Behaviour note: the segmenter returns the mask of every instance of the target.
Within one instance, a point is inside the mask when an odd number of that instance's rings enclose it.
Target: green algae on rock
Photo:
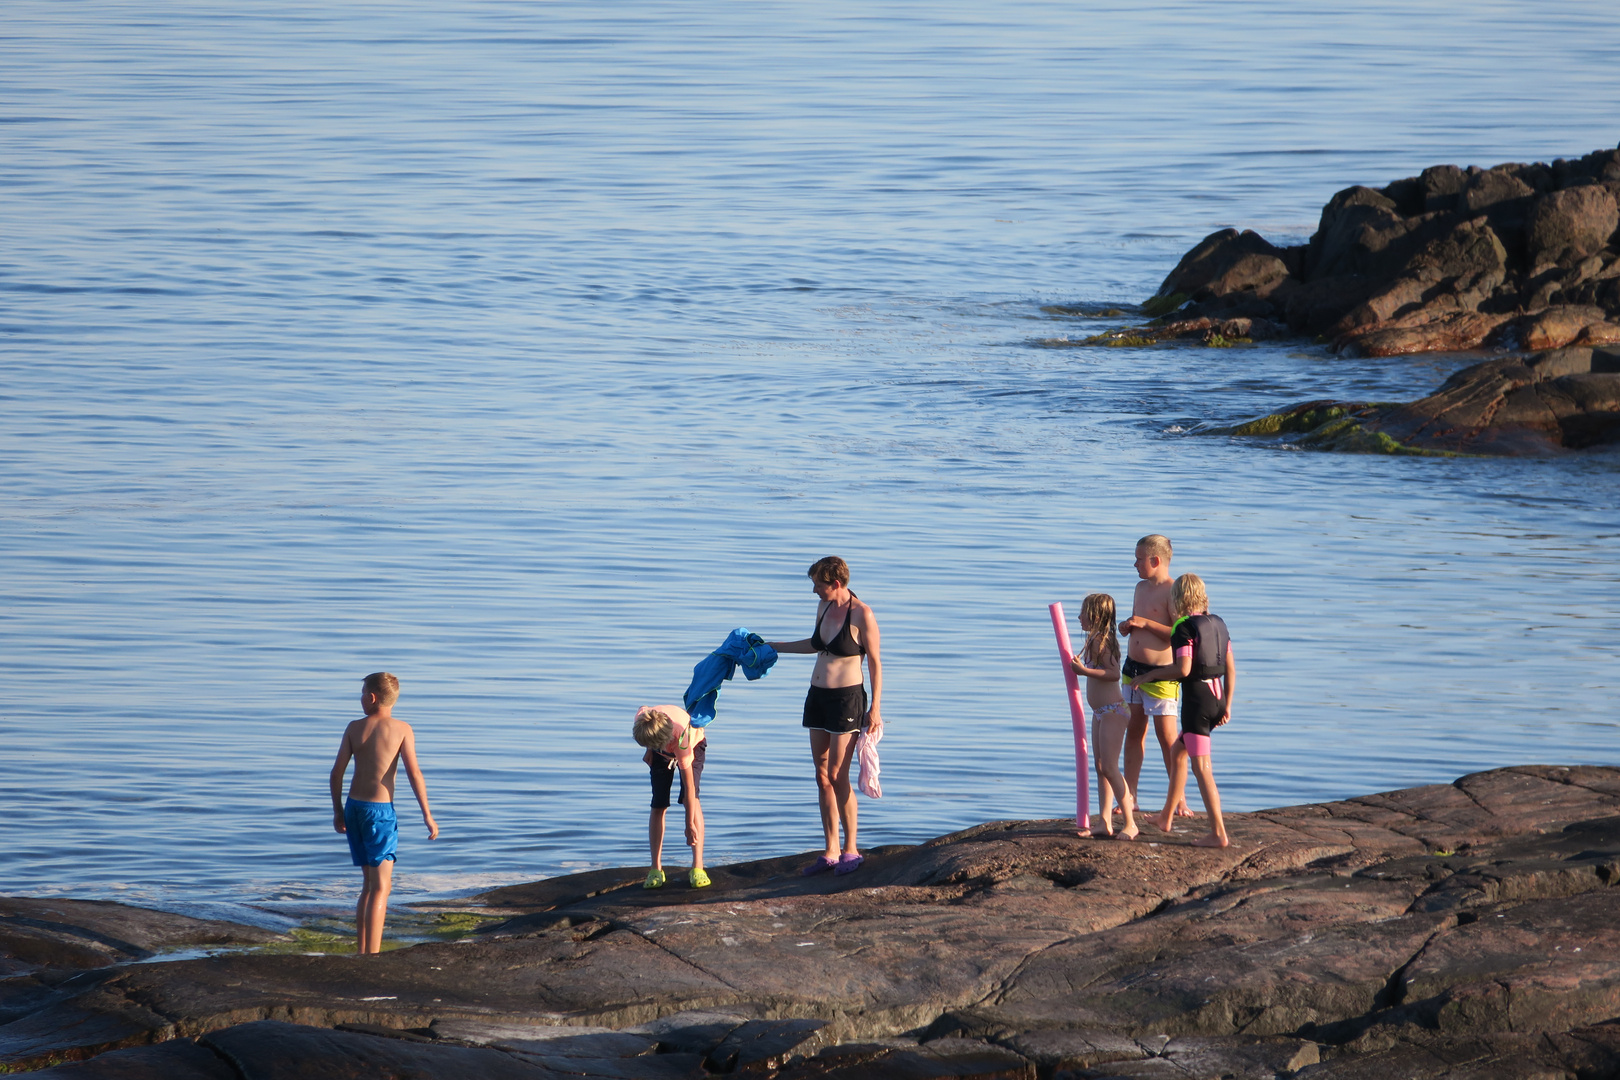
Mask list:
[[[1100,345],[1110,347],[1142,347],[1156,344],[1158,339],[1150,335],[1145,335],[1134,328],[1124,328],[1104,332],[1082,340],[1079,344],[1086,345]]]
[[[1450,457],[1466,456],[1453,451],[1431,449],[1403,444],[1384,432],[1371,429],[1366,425],[1397,406],[1392,404],[1314,401],[1232,427],[1211,429],[1209,433],[1243,437],[1296,437],[1289,440],[1289,445],[1324,451],[1405,456]]]
[[[1106,304],[1086,303],[1064,304],[1041,305],[1040,310],[1047,314],[1096,319],[1109,318],[1118,318],[1128,315],[1127,311],[1120,307]]]
[[[1213,433],[1240,436],[1272,436],[1286,434],[1302,434],[1314,431],[1329,421],[1339,419],[1359,410],[1380,407],[1345,403],[1309,402],[1280,413],[1272,414],[1234,427],[1215,429]]]
[[[426,913],[412,912],[408,908],[391,912],[386,936],[382,948],[388,950],[425,942],[453,942],[470,938],[505,921],[504,917],[476,911],[445,911]],[[241,948],[235,951],[272,955],[300,954],[305,955],[345,954],[354,952],[355,940],[352,920],[323,919],[307,923],[288,932],[286,940],[271,941]]]
[[[1159,318],[1167,316],[1188,301],[1190,297],[1188,293],[1177,291],[1161,296],[1155,296],[1144,302],[1140,306],[1143,313],[1151,318]]]
[[[1542,456],[1620,441],[1620,350],[1567,348],[1490,360],[1459,370],[1431,395],[1411,403],[1313,401],[1233,427],[1210,429],[1208,433],[1247,437],[1289,437],[1289,445],[1330,451],[1423,456]]]

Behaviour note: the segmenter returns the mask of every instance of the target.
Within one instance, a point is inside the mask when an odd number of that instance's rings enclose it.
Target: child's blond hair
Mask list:
[[[1116,604],[1110,594],[1095,593],[1084,597],[1081,608],[1081,619],[1091,624],[1092,629],[1087,632],[1082,655],[1091,666],[1099,666],[1105,654],[1115,661],[1119,660],[1121,652],[1115,628]]]
[[[1199,576],[1193,573],[1186,573],[1176,578],[1172,586],[1171,597],[1172,610],[1178,617],[1207,612],[1208,608],[1208,600],[1205,585]]]
[[[666,745],[672,737],[674,724],[672,718],[660,709],[649,707],[643,707],[636,712],[633,730],[633,738],[641,746],[657,749]]]
[[[1138,541],[1136,547],[1145,551],[1148,556],[1157,556],[1167,563],[1171,560],[1173,552],[1170,540],[1162,534],[1148,534]]]
[[[366,676],[363,681],[363,692],[373,694],[377,697],[379,705],[390,706],[397,701],[399,694],[399,681],[395,676],[387,672],[375,672]]]

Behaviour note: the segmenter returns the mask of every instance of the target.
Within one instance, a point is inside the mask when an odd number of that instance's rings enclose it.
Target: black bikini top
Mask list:
[[[866,651],[863,644],[858,643],[851,632],[850,625],[853,609],[852,603],[841,628],[829,643],[821,638],[821,620],[819,616],[810,641],[815,651],[836,656],[856,656],[865,655]],[[850,597],[858,599],[852,592]]]

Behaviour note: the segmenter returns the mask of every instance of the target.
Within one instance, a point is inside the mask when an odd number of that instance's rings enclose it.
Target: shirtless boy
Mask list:
[[[704,821],[699,800],[699,785],[706,757],[706,734],[704,728],[692,726],[690,715],[678,705],[643,706],[637,711],[632,732],[634,740],[646,749],[643,759],[651,770],[652,796],[649,829],[651,869],[642,887],[649,889],[661,888],[667,881],[661,863],[666,817],[674,775],[680,775],[680,802],[685,809],[686,843],[693,848],[693,865],[688,874],[688,884],[694,888],[708,887],[712,882],[703,867]]]
[[[1152,718],[1167,775],[1172,774],[1177,737],[1177,710],[1180,686],[1175,680],[1153,681],[1132,687],[1131,681],[1147,671],[1172,664],[1171,594],[1172,580],[1168,570],[1173,551],[1168,537],[1152,533],[1140,539],[1135,547],[1135,568],[1141,580],[1134,588],[1132,616],[1119,624],[1119,634],[1129,638],[1127,656],[1122,667],[1123,693],[1131,713],[1124,748],[1124,774],[1134,804],[1145,754],[1145,741],[1148,722]],[[1174,810],[1178,815],[1191,816],[1184,798]]]
[[[356,911],[357,953],[379,954],[391,883],[397,840],[397,823],[393,803],[397,765],[402,761],[432,841],[439,830],[430,812],[424,779],[416,761],[413,728],[392,716],[391,710],[399,695],[398,679],[390,673],[380,672],[364,677],[361,702],[365,716],[347,725],[330,777],[335,832],[346,833],[354,865],[362,867],[363,885]],[[351,757],[356,767],[347,802],[342,801],[342,784]]]

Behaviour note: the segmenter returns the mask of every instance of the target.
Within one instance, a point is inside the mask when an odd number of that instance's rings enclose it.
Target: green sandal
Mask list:
[[[649,872],[643,884],[643,889],[655,889],[663,887],[666,882],[666,876],[663,870],[659,869],[654,869]]]
[[[704,869],[695,867],[689,871],[688,879],[690,887],[697,888],[707,887],[711,884],[711,880]]]

